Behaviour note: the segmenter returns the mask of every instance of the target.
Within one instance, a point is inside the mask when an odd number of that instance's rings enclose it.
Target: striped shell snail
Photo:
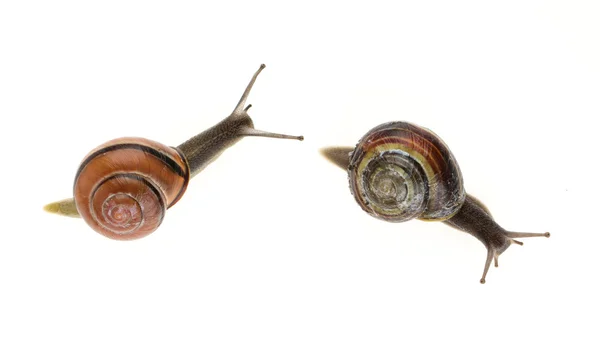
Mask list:
[[[261,131],[254,129],[253,122],[247,112],[251,105],[244,107],[250,91],[258,75],[265,66],[263,63],[254,75],[233,112],[226,118],[214,126],[191,138],[177,147],[170,147],[157,142],[141,138],[123,138],[115,139],[101,145],[90,152],[83,160],[76,174],[74,186],[74,198],[62,200],[45,206],[45,210],[66,216],[81,217],[97,232],[113,239],[126,240],[141,238],[155,231],[162,222],[165,212],[179,200],[185,191],[190,178],[196,175],[219,156],[224,150],[233,145],[245,136],[254,136],[303,140],[303,136],[292,136]]]
[[[487,250],[487,257],[480,282],[484,284],[492,259],[498,267],[498,257],[512,244],[523,244],[515,238],[549,236],[551,233],[527,233],[507,231],[498,225],[485,205],[464,191],[462,175],[456,160],[445,143],[435,134],[429,130],[406,122],[390,122],[378,126],[369,131],[358,143],[355,149],[344,147],[331,147],[322,149],[322,154],[336,165],[348,170],[351,193],[364,211],[377,218],[391,222],[402,222],[414,219],[433,221],[441,221],[457,229],[473,235],[483,243]]]

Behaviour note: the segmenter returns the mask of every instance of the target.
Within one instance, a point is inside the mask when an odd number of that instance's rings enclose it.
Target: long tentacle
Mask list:
[[[550,232],[540,233],[518,232],[515,232],[507,231],[506,234],[509,238],[516,238],[535,237],[550,237]]]
[[[485,264],[484,271],[482,277],[480,281],[481,284],[485,284],[486,280],[485,279],[491,264],[492,260],[494,259],[495,253],[493,249],[489,248],[488,247],[486,263]]]
[[[251,136],[266,137],[270,138],[291,139],[300,140],[300,141],[304,140],[304,136],[295,136],[283,134],[275,133],[259,130],[252,128],[248,127],[240,131],[240,135],[247,136]]]
[[[233,112],[233,114],[241,114],[248,110],[251,106],[244,108],[246,101],[253,86],[258,76],[262,70],[266,67],[265,64],[261,64],[258,70],[256,71],[251,80],[247,86],[244,92],[235,108]]]

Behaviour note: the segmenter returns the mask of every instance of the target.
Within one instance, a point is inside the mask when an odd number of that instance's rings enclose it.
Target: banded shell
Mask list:
[[[351,191],[359,205],[372,216],[393,222],[401,222],[416,218],[423,220],[442,221],[448,219],[458,212],[464,201],[466,196],[463,186],[462,175],[454,157],[445,143],[430,130],[405,122],[389,122],[371,129],[359,142],[351,155],[349,169],[349,179]]]
[[[161,223],[166,210],[177,202],[184,193],[189,181],[190,173],[184,156],[175,149],[145,138],[119,138],[98,146],[85,157],[76,175],[74,186],[74,197],[77,209],[82,218],[97,232],[113,239],[126,240],[141,238],[155,231]]]

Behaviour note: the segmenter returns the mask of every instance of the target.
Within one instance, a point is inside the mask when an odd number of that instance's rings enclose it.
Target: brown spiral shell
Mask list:
[[[93,150],[84,158],[75,178],[74,189],[74,196],[78,212],[87,223],[97,232],[113,239],[126,240],[141,238],[155,231],[161,223],[166,210],[177,202],[185,192],[190,176],[189,168],[184,156],[175,149],[151,140],[140,138],[118,138],[103,144]]]
[[[378,218],[393,222],[402,222],[415,218],[442,221],[448,219],[458,212],[466,197],[461,173],[458,164],[446,144],[435,134],[429,130],[406,122],[389,122],[371,129],[360,141],[351,155],[349,169],[349,179],[351,191],[359,205],[368,213]]]

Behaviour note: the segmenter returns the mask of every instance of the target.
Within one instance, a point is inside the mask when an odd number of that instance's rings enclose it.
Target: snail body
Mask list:
[[[429,221],[440,221],[452,227],[473,235],[483,243],[487,250],[487,257],[480,283],[485,283],[486,276],[492,261],[498,266],[498,257],[512,244],[523,244],[515,238],[543,236],[550,237],[550,233],[527,233],[507,231],[495,222],[490,212],[482,202],[467,193],[464,188],[462,174],[454,156],[446,144],[433,132],[425,128],[406,122],[388,122],[375,127],[362,137],[355,148],[345,147],[331,147],[322,149],[322,154],[333,163],[348,171],[350,190],[356,201],[364,211],[376,218],[391,222],[402,222],[414,219]]]
[[[244,137],[251,136],[303,140],[303,136],[292,136],[256,130],[250,117],[247,112],[251,105],[244,107],[251,89],[258,75],[265,66],[262,64],[251,80],[234,111],[226,118],[212,127],[189,139],[177,147],[170,147],[154,141],[142,138],[125,137],[109,141],[92,150],[83,160],[76,174],[73,191],[74,198],[58,201],[45,206],[45,210],[53,213],[74,217],[81,217],[97,232],[112,239],[123,240],[137,239],[148,235],[157,229],[163,220],[166,210],[178,202],[183,195],[190,180],[225,151]]]

